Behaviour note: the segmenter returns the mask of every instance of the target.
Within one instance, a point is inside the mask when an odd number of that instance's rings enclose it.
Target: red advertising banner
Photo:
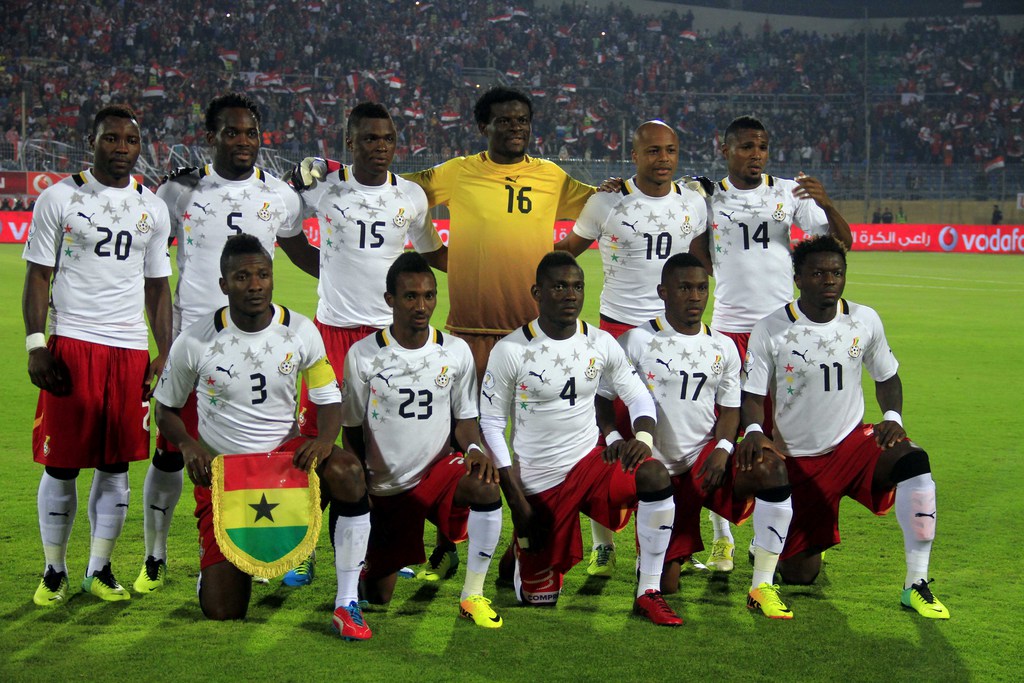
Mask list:
[[[27,236],[31,221],[32,212],[24,211],[20,212],[0,211],[0,243],[23,243],[27,240]]]
[[[27,181],[27,192],[30,196],[37,197],[43,190],[71,174],[65,173],[35,172],[29,172],[25,174]]]
[[[0,172],[0,195],[22,195],[27,193],[26,172]]]

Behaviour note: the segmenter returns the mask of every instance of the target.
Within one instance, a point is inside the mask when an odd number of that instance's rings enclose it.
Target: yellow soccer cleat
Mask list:
[[[51,564],[47,569],[37,588],[33,597],[33,602],[37,605],[47,607],[54,607],[66,604],[69,584],[66,572],[56,572]]]
[[[121,586],[113,574],[109,563],[102,569],[83,579],[82,590],[103,600],[111,602],[129,600],[131,596],[129,592]]]
[[[166,578],[167,568],[165,560],[157,560],[152,556],[148,556],[138,576],[133,585],[134,590],[139,593],[149,593],[157,590],[163,586]]]
[[[416,574],[416,579],[432,582],[449,579],[456,573],[459,563],[458,555],[456,551],[452,550],[443,553],[435,565],[433,555],[428,561],[427,565]]]
[[[734,567],[734,561],[735,545],[726,538],[715,539],[712,545],[711,551],[705,564],[707,568],[714,572],[720,572],[727,573],[732,571]]]
[[[587,574],[591,576],[607,578],[613,576],[616,565],[616,551],[614,545],[599,545],[592,549],[587,570]]]
[[[762,582],[758,587],[751,589],[748,594],[747,605],[748,609],[759,609],[766,616],[773,619],[793,619],[793,613],[782,601],[779,595],[779,584],[772,585]]]
[[[480,595],[471,595],[460,602],[460,606],[459,613],[461,617],[472,619],[476,625],[486,628],[494,629],[499,628],[503,625],[503,620],[490,606],[492,601]]]
[[[921,616],[930,619],[950,619],[950,614],[948,610],[931,592],[929,586],[930,582],[923,579],[902,591],[901,603],[904,608],[916,610]]]

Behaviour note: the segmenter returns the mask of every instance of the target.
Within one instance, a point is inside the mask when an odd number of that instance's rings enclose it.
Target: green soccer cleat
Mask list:
[[[931,580],[927,581],[923,579],[902,591],[901,603],[904,608],[916,610],[921,616],[930,619],[950,619],[950,614],[948,610],[931,592],[929,586]]]
[[[285,574],[282,580],[283,585],[293,587],[299,587],[311,584],[315,576],[315,551],[296,567]]]
[[[55,607],[66,604],[69,586],[69,582],[65,571],[56,572],[51,564],[40,581],[33,597],[33,602],[37,605],[47,607]]]
[[[119,584],[112,572],[110,562],[101,569],[83,579],[81,591],[89,593],[105,601],[116,602],[130,599],[130,593]]]
[[[751,589],[748,594],[747,605],[748,609],[759,609],[766,616],[773,619],[793,619],[793,613],[781,600],[779,593],[779,585],[772,585],[762,582],[758,587]]]
[[[492,601],[480,595],[471,595],[460,602],[459,615],[464,618],[472,619],[476,625],[486,628],[494,629],[499,628],[503,625],[503,620],[490,606]]]
[[[432,582],[449,579],[456,573],[459,564],[459,560],[457,552],[452,550],[442,552],[439,558],[435,558],[436,553],[432,554],[428,561],[427,565],[416,574],[416,579]]]
[[[680,569],[681,573],[698,572],[708,572],[710,571],[709,567],[704,564],[694,555],[691,555],[682,561]]]
[[[587,574],[591,576],[607,578],[613,576],[616,565],[616,550],[614,545],[598,545],[592,549],[587,570]]]
[[[708,569],[714,572],[720,572],[727,573],[732,571],[734,567],[734,561],[735,545],[726,538],[715,539],[712,545],[711,551],[705,564]]]
[[[150,593],[155,591],[163,586],[166,578],[167,568],[166,561],[162,559],[158,560],[152,556],[148,556],[138,576],[133,585],[134,590],[139,593]]]

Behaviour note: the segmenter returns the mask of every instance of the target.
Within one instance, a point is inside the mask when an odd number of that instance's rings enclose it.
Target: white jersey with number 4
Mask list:
[[[587,240],[598,240],[604,271],[604,284],[601,295],[601,314],[616,321],[635,326],[643,324],[664,309],[656,290],[665,260],[674,254],[687,252],[692,239],[706,230],[707,212],[704,198],[694,191],[673,182],[671,191],[665,197],[650,197],[635,186],[635,177],[624,181],[619,193],[599,192],[589,198],[573,229],[574,233]]]
[[[345,428],[362,426],[366,449],[366,463],[369,490],[376,495],[393,495],[413,488],[420,482],[438,458],[450,453],[450,437],[454,420],[474,419],[478,416],[476,371],[471,352],[465,341],[442,333],[431,326],[427,343],[419,349],[407,349],[399,345],[388,328],[361,340],[352,346],[345,359],[343,395],[343,424]]]
[[[166,278],[171,273],[167,244],[169,228],[167,209],[151,192],[132,179],[126,188],[112,188],[98,182],[90,171],[83,171],[62,180],[41,193],[33,210],[31,227],[23,253],[25,261],[53,268],[49,316],[50,334],[116,347],[143,350],[149,348],[145,315],[144,278]]]
[[[760,395],[773,391],[775,431],[791,456],[810,456],[823,454],[834,448],[863,420],[865,404],[861,381],[862,369],[866,368],[874,381],[883,382],[896,375],[898,363],[889,346],[879,317],[873,309],[840,299],[835,317],[827,323],[816,323],[806,318],[795,301],[757,323],[751,336],[744,365],[743,390]]]
[[[736,189],[727,178],[718,182],[710,201],[712,214],[709,218],[712,227],[709,244],[715,279],[712,327],[717,330],[734,333],[747,333],[762,318],[793,299],[791,252],[791,227],[795,224],[811,235],[827,234],[828,224],[824,211],[811,199],[798,199],[792,193],[798,186],[795,181],[763,174],[761,184],[752,190]]]
[[[386,183],[378,186],[363,185],[355,179],[350,166],[344,166],[301,195],[308,211],[314,211],[319,219],[321,236],[317,320],[328,325],[347,328],[362,326],[382,328],[392,323],[392,314],[384,299],[386,273],[391,265],[403,251],[408,237],[417,252],[426,253],[440,249],[442,243],[429,216],[426,194],[418,185],[388,171]]]
[[[273,258],[277,238],[293,237],[301,232],[301,201],[288,184],[257,167],[249,178],[235,181],[224,179],[209,164],[194,172],[200,178],[194,187],[176,180],[167,181],[157,190],[157,196],[164,200],[171,214],[172,233],[177,239],[177,263],[179,275],[174,301],[174,329],[177,334],[202,318],[227,304],[227,297],[219,290],[220,257],[227,239],[234,235],[244,233],[256,236]]]
[[[536,319],[500,340],[491,352],[481,390],[481,415],[512,419],[512,446],[526,494],[543,492],[562,482],[573,467],[597,445],[599,434],[596,419],[594,399],[602,378],[627,405],[646,391],[620,346],[610,334],[580,321],[576,333],[564,341],[548,338]]]
[[[628,331],[618,339],[643,381],[651,392],[657,405],[657,428],[654,435],[654,457],[665,464],[672,476],[689,471],[707,443],[713,439],[716,422],[715,406],[740,407],[740,361],[734,341],[702,324],[699,334],[687,335],[675,331],[661,315],[643,325]]]
[[[165,406],[181,408],[192,391],[196,393],[200,438],[218,453],[230,454],[269,451],[281,444],[294,431],[297,383],[300,377],[306,380],[311,400],[318,405],[341,402],[341,395],[334,371],[327,358],[323,341],[317,329],[308,318],[275,304],[273,321],[261,331],[249,333],[236,328],[226,307],[208,315],[182,332],[174,342],[154,397]]]

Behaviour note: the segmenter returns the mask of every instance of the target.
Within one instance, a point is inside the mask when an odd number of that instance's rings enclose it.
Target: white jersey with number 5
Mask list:
[[[465,341],[442,333],[431,326],[427,343],[419,349],[406,349],[399,345],[388,328],[361,340],[352,346],[345,359],[343,395],[343,427],[362,426],[366,449],[366,462],[369,490],[376,495],[393,495],[415,487],[438,458],[448,453],[453,420],[474,419],[478,416],[476,371],[471,352]]]
[[[715,412],[716,404],[725,407],[740,407],[740,361],[734,341],[702,324],[699,334],[687,335],[674,331],[663,315],[643,325],[628,331],[618,339],[657,404],[657,428],[654,435],[654,456],[665,465],[673,476],[689,470],[706,444],[713,439],[717,418]]]
[[[220,257],[227,239],[236,234],[247,233],[257,237],[273,258],[277,237],[293,237],[301,232],[301,203],[296,193],[283,181],[256,167],[249,178],[236,181],[224,179],[209,164],[194,172],[200,178],[194,187],[175,180],[168,181],[158,188],[157,195],[166,203],[171,215],[172,233],[177,239],[177,262],[179,277],[174,299],[174,331],[179,333],[203,317],[226,305],[227,297],[219,290]]]
[[[828,323],[815,323],[804,316],[797,303],[793,302],[766,317],[756,325],[750,338],[742,383],[742,390],[760,395],[772,392],[776,433],[791,456],[810,456],[823,454],[836,446],[863,420],[865,404],[861,381],[863,367],[877,383],[887,380],[896,375],[898,363],[889,346],[879,317],[873,309],[840,299],[836,316]]]
[[[341,402],[341,395],[334,371],[327,358],[323,341],[317,329],[308,318],[275,304],[273,321],[262,331],[249,333],[236,328],[226,307],[208,315],[182,332],[174,342],[154,397],[165,406],[181,408],[192,391],[196,393],[200,438],[218,453],[244,453],[269,451],[281,444],[294,431],[297,383],[300,377],[306,380],[311,400],[318,405]]]
[[[365,326],[384,328],[392,322],[392,314],[384,299],[386,273],[394,261],[403,251],[408,237],[417,252],[426,253],[440,249],[442,243],[429,216],[426,194],[418,185],[388,171],[386,183],[378,186],[363,185],[355,179],[350,166],[344,166],[301,195],[308,211],[314,211],[319,219],[321,236],[317,318],[323,324],[347,328]]]
[[[791,227],[795,224],[810,235],[827,234],[828,224],[824,211],[812,200],[795,198],[792,191],[799,186],[795,181],[763,174],[761,185],[751,190],[736,189],[727,178],[719,181],[710,200],[712,215],[708,218],[712,228],[709,245],[715,280],[712,326],[716,330],[734,333],[747,333],[762,318],[792,300]]]
[[[573,467],[597,445],[599,432],[596,421],[594,398],[602,378],[628,404],[647,390],[626,358],[625,353],[610,334],[580,321],[576,333],[566,340],[554,340],[546,336],[536,319],[500,340],[491,352],[481,391],[481,415],[510,418],[512,422],[512,446],[526,494],[539,493],[561,483]]]
[[[704,198],[694,191],[673,182],[671,191],[665,197],[650,197],[635,186],[635,178],[624,180],[620,193],[598,192],[589,198],[573,229],[574,233],[587,240],[598,240],[604,271],[604,284],[601,295],[601,314],[616,321],[635,326],[640,325],[657,315],[664,307],[656,292],[664,262],[673,254],[687,252],[692,239],[706,230],[707,210]]]
[[[171,273],[167,244],[169,227],[167,209],[151,192],[132,179],[126,188],[112,188],[98,182],[90,171],[83,171],[60,181],[42,192],[33,210],[31,227],[23,253],[25,261],[53,268],[49,316],[50,334],[116,347],[143,350],[148,348],[148,335],[144,313],[144,278],[166,278]]]

